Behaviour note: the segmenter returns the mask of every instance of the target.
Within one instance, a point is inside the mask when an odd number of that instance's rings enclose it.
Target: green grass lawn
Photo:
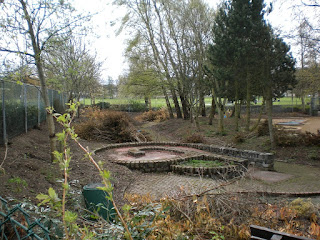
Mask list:
[[[297,98],[285,97],[281,98],[280,98],[273,102],[274,105],[289,105],[298,106],[302,104],[301,99]],[[109,102],[111,105],[118,104],[116,105],[125,104],[129,104],[133,102],[137,102],[143,104],[144,104],[144,99],[130,99],[118,98],[115,98],[111,99],[104,99],[105,102]],[[152,100],[151,98],[151,103],[152,107],[158,108],[165,107],[166,103],[164,98],[153,98]],[[81,100],[81,104],[82,103],[86,105],[91,105],[91,100],[88,98]],[[210,106],[212,101],[210,97],[206,97],[205,100],[205,105]],[[252,103],[252,105],[261,105],[262,103],[262,98],[260,98],[257,103],[257,104]],[[96,103],[102,102],[104,100],[102,99],[96,98]],[[310,102],[310,99],[306,99],[305,102]],[[173,102],[171,99],[170,101],[173,107]]]

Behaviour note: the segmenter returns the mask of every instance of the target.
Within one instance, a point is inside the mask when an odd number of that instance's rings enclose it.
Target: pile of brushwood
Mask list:
[[[87,108],[83,114],[84,118],[78,123],[74,127],[76,132],[80,138],[88,140],[96,140],[111,143],[136,142],[144,142],[148,140],[146,136],[140,131],[135,127],[131,119],[127,113],[123,112],[108,110],[103,110],[96,108]]]
[[[138,121],[161,122],[169,119],[169,114],[167,110],[168,109],[162,108],[161,109],[154,111],[155,110],[150,110],[146,112],[143,113],[136,118]]]

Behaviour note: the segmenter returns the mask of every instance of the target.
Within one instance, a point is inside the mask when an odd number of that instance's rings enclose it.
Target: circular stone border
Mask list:
[[[207,176],[213,178],[225,179],[229,179],[243,175],[247,170],[247,160],[241,161],[230,161],[230,159],[219,156],[220,157],[209,155],[201,155],[199,156],[189,157],[184,159],[184,161],[179,164],[175,165],[171,165],[171,170],[175,173],[179,174],[188,175]],[[194,159],[196,160],[213,161],[217,160],[226,163],[222,166],[212,167],[199,167],[189,166],[183,165],[183,163]]]
[[[241,166],[242,170],[247,168],[249,163],[258,166],[267,167],[269,170],[271,165],[273,169],[273,154],[269,153],[262,153],[254,151],[241,150],[234,148],[228,148],[211,145],[183,143],[167,142],[136,142],[132,143],[109,144],[92,152],[95,154],[111,149],[129,147],[136,148],[140,150],[162,150],[176,152],[183,152],[186,156],[178,156],[174,158],[167,159],[141,160],[137,159],[129,160],[122,160],[112,159],[111,161],[118,164],[124,165],[133,170],[139,170],[145,172],[160,172],[171,171],[173,170],[171,166],[177,166],[181,162],[185,161],[192,158],[209,158],[217,160],[233,162],[237,166]],[[175,147],[184,147],[193,148],[196,150],[202,150],[208,153],[207,154],[196,152],[198,151],[176,149]],[[196,172],[196,170],[190,170],[189,168],[184,170],[184,172]],[[183,170],[175,170],[181,172]],[[211,175],[210,171],[207,175]],[[176,169],[181,167],[175,167]],[[213,172],[215,170],[209,170]]]
[[[135,158],[131,160],[116,159],[112,159],[111,161],[118,164],[126,166],[130,169],[135,170],[139,170],[145,172],[167,172],[171,171],[171,165],[177,164],[185,160],[186,157],[196,157],[201,154],[194,151],[190,150],[183,151],[174,147],[170,146],[157,147],[153,146],[139,146],[141,147],[129,148],[131,149],[135,149],[138,151],[164,151],[171,152],[179,154],[183,154],[185,156],[180,156],[178,155],[175,157],[159,159],[139,160],[139,158]],[[126,147],[128,146],[123,146]]]
[[[259,152],[250,150],[241,150],[236,148],[216,146],[216,145],[197,144],[189,143],[165,142],[131,142],[129,143],[109,144],[93,151],[93,154],[106,150],[123,147],[127,147],[150,146],[176,146],[187,147],[205,151],[211,154],[216,154],[225,156],[234,157],[238,159],[244,159],[248,160],[248,163],[256,167],[266,170],[274,170],[273,165],[274,167],[274,154],[272,153]]]

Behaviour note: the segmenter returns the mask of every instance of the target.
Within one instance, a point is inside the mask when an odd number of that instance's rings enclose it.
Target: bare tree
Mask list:
[[[75,99],[78,101],[82,93],[88,93],[93,97],[95,90],[99,87],[100,73],[102,64],[96,60],[96,56],[91,54],[86,45],[82,43],[81,39],[75,39],[73,38],[64,43],[50,45],[45,56],[45,66],[48,83],[55,86],[55,88],[69,93],[68,101]]]
[[[197,116],[199,112],[195,106],[200,106],[200,97],[204,100],[203,77],[203,69],[202,67],[205,56],[204,52],[210,38],[212,12],[206,4],[202,0],[174,1],[163,0],[159,1],[153,0],[149,1],[145,0],[137,0],[135,1],[116,1],[120,4],[124,4],[128,9],[129,15],[124,18],[129,27],[140,33],[140,37],[144,39],[148,46],[153,57],[153,62],[160,76],[164,76],[164,88],[168,87],[175,106],[176,113],[178,118],[184,117],[186,119],[190,119],[190,109],[193,116]]]
[[[75,27],[80,26],[81,21],[89,18],[78,15],[75,15],[74,11],[70,4],[66,1],[49,0],[45,1],[37,0],[9,0],[2,3],[0,7],[2,12],[0,19],[1,24],[0,27],[1,35],[5,36],[0,41],[0,51],[10,53],[17,54],[28,59],[32,63],[36,65],[37,73],[41,86],[41,93],[46,107],[50,108],[50,103],[47,91],[47,84],[44,72],[43,61],[43,55],[49,42],[53,42],[58,35],[63,39],[67,38]],[[50,142],[50,147],[51,153],[56,150],[55,126],[52,115],[48,111],[47,120]],[[51,154],[52,159],[55,157]]]

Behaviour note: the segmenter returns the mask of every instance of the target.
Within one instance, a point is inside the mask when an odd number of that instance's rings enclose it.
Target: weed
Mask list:
[[[210,235],[211,234],[213,235],[211,239],[212,240],[223,240],[226,238],[218,232],[214,231],[210,231]],[[220,229],[221,230],[223,231],[224,230],[224,226],[221,226]]]
[[[20,192],[25,188],[28,186],[27,182],[19,177],[11,177],[13,178],[8,179],[8,183],[9,183],[11,187],[14,192]]]
[[[52,167],[50,168],[45,168],[41,169],[41,174],[45,175],[45,179],[50,183],[55,183],[57,179],[61,177],[61,173],[56,169]]]
[[[308,158],[312,160],[320,160],[320,156],[319,151],[315,150],[313,150],[308,153]]]

